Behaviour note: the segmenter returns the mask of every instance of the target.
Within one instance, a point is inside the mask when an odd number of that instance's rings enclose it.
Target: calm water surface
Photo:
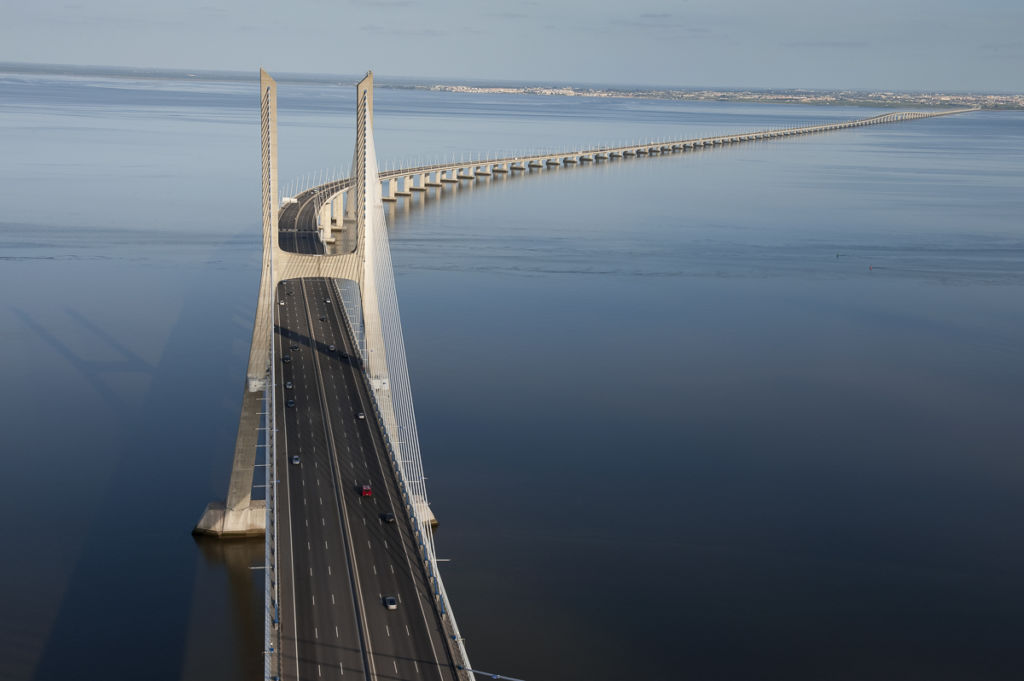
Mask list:
[[[641,159],[463,186],[436,200],[393,209],[393,254],[424,454],[450,595],[476,667],[526,679],[1019,679],[1024,469],[1024,116],[986,112],[661,158]],[[258,109],[255,83],[0,74],[0,177],[5,209],[0,221],[0,368],[5,483],[0,633],[0,679],[258,679],[262,662],[261,544],[197,542],[188,534],[206,503],[225,494],[258,281]],[[874,114],[860,109],[469,95],[378,89],[375,137],[383,166],[447,157],[770,127]],[[343,167],[351,159],[353,90],[281,83],[281,184],[312,169]]]

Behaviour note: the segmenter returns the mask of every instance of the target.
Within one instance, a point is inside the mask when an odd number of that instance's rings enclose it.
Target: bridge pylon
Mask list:
[[[279,245],[278,204],[278,150],[276,81],[261,68],[260,73],[262,222],[263,250],[260,285],[232,467],[226,501],[209,503],[195,529],[194,533],[225,537],[261,536],[266,529],[266,506],[263,500],[252,500],[253,480],[262,424],[267,423],[264,406],[271,403],[267,397],[271,389],[270,370],[272,361],[274,308],[278,283],[289,279],[310,278],[351,279],[363,286],[363,263],[365,259],[365,241],[362,220],[356,220],[357,244],[354,252],[334,255],[314,255],[294,253],[282,250]],[[357,88],[372,108],[372,74],[368,74]],[[358,138],[366,138],[365,131],[357,129]],[[365,176],[357,185],[357,190],[367,182]],[[357,138],[357,156],[361,147]],[[379,188],[379,180],[373,179]]]

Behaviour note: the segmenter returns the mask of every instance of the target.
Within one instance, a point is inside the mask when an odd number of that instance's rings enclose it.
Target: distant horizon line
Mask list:
[[[478,77],[471,78],[382,75],[375,73],[376,87],[391,88],[455,85],[478,88],[557,88],[630,92],[688,92],[791,93],[824,94],[828,93],[960,96],[1024,96],[1024,93],[1008,90],[923,90],[851,87],[749,86],[636,84],[608,83],[562,80],[541,81]],[[242,82],[257,80],[260,67],[270,71],[265,65],[257,65],[252,71],[235,69],[192,69],[177,67],[130,66],[36,62],[0,61],[0,73],[34,73],[58,75],[92,75],[145,77],[149,76]],[[356,84],[365,74],[336,74],[312,72],[272,71],[275,79],[282,82],[334,84]]]

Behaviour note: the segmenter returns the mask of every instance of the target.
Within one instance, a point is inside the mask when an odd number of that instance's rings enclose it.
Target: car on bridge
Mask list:
[[[383,598],[383,604],[387,610],[397,610],[398,606],[398,603],[396,598],[392,596],[387,596]]]
[[[288,354],[284,354],[282,357],[282,362],[285,363],[290,363],[291,361],[291,356]]]
[[[294,464],[299,464],[300,462],[300,457],[297,455],[293,455],[291,458],[291,463]]]
[[[357,418],[361,420],[365,420],[365,413],[361,411],[357,413]]]
[[[285,390],[286,389],[293,389],[294,385],[292,381],[286,381],[284,385]]]
[[[395,524],[396,520],[395,514],[391,512],[386,512],[381,514],[381,519],[384,523],[389,524]]]
[[[286,401],[286,407],[290,408],[294,408],[296,404],[295,400],[294,399],[290,399]]]
[[[359,487],[360,497],[372,497],[372,488],[370,484],[364,484]]]

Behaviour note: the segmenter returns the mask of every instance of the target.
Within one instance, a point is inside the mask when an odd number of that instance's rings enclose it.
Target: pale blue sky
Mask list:
[[[611,3],[594,0],[521,0],[501,3],[482,0],[303,0],[268,3],[264,0],[180,0],[156,3],[143,0],[0,0],[0,61],[251,70],[261,65],[272,72],[359,73],[371,68],[383,76],[706,86],[1024,91],[1024,0],[647,0]]]

